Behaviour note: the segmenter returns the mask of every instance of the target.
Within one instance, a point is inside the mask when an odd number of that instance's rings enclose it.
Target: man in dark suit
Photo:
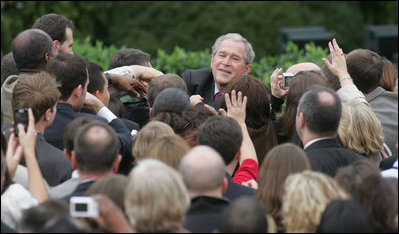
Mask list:
[[[22,74],[19,77],[19,81],[14,88],[12,98],[12,107],[14,111],[21,108],[32,108],[35,119],[35,128],[38,135],[38,163],[44,179],[52,187],[70,179],[73,168],[71,164],[64,155],[63,152],[45,141],[43,135],[45,128],[51,125],[56,115],[56,104],[60,96],[55,79],[45,72],[28,75]]]
[[[346,166],[360,159],[366,159],[366,158],[342,147],[338,142],[336,132],[338,128],[342,110],[341,100],[333,90],[319,86],[313,86],[310,90],[303,95],[299,101],[296,119],[296,130],[304,146],[304,150],[308,157],[313,171],[319,171],[334,177],[338,168]]]
[[[77,169],[79,175],[78,179],[79,183],[73,192],[69,196],[63,197],[68,203],[71,196],[83,196],[84,192],[98,179],[102,178],[110,174],[116,173],[122,158],[118,151],[118,139],[113,129],[109,126],[103,123],[96,121],[83,125],[83,128],[79,130],[74,141],[74,151],[72,151],[71,159],[73,167]]]
[[[227,85],[233,80],[248,74],[252,68],[252,63],[255,57],[255,53],[252,48],[251,44],[239,34],[235,33],[229,33],[219,37],[214,44],[212,48],[211,68],[203,69],[186,70],[182,75],[182,77],[186,83],[190,97],[190,101],[193,106],[202,103],[218,108],[220,104],[218,100]]]
[[[108,124],[114,129],[119,140],[120,154],[124,157],[131,157],[131,150],[132,144],[131,135],[126,125],[109,110],[98,98],[87,92],[87,87],[89,82],[86,62],[81,58],[79,56],[67,54],[60,54],[54,58],[46,65],[46,71],[56,77],[57,82],[62,83],[59,88],[61,95],[59,102],[57,104],[57,112],[53,124],[46,129],[44,136],[49,143],[62,150],[64,149],[63,142],[63,132],[68,123],[78,117],[85,116],[89,116]],[[79,112],[84,104],[97,115]],[[129,173],[128,169],[127,171],[120,172],[125,174]]]
[[[214,150],[208,146],[196,146],[189,151],[182,159],[179,166],[179,170],[191,198],[190,208],[187,212],[184,227],[191,232],[195,232],[210,233],[217,228],[221,212],[230,204],[229,200],[223,198],[223,194],[226,190],[228,186],[224,170],[225,165],[220,155]]]

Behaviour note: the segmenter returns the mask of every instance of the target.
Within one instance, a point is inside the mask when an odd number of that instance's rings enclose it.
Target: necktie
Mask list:
[[[217,92],[214,96],[214,101],[218,100],[223,94],[222,92]]]

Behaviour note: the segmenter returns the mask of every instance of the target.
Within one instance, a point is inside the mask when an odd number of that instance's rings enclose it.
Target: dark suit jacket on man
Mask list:
[[[131,152],[132,142],[131,135],[128,129],[124,123],[118,118],[113,119],[109,124],[106,119],[96,115],[87,113],[77,112],[74,111],[71,105],[64,103],[57,103],[57,112],[53,123],[50,127],[46,128],[44,136],[47,142],[51,144],[61,150],[64,148],[63,143],[63,133],[66,126],[76,118],[84,116],[91,117],[98,120],[108,124],[114,129],[119,140],[119,151],[123,158],[126,157],[131,157]],[[123,171],[124,174],[127,174],[131,168],[130,164],[125,166],[127,167]],[[121,163],[119,172],[121,172],[122,168],[126,167]]]
[[[219,223],[219,218],[221,213],[230,203],[228,200],[214,197],[206,196],[198,196],[191,199],[191,203],[189,209],[186,214],[186,220],[185,218],[184,228],[194,233],[211,233],[218,227]]]
[[[65,156],[62,151],[58,149],[50,144],[46,142],[42,134],[38,133],[37,137],[38,139],[38,163],[44,178],[48,184],[52,187],[70,179],[73,169],[71,164],[69,160]]]
[[[93,180],[95,179],[80,183],[78,185],[73,192],[69,195],[61,199],[69,203],[72,196],[84,196],[84,194],[96,180]]]
[[[331,138],[329,139],[324,139],[316,142],[312,144],[304,150],[307,155],[313,171],[318,171],[334,177],[339,167],[343,167],[349,165],[358,160],[363,159],[367,159],[363,156],[358,154],[344,148],[340,145],[336,139]]]
[[[183,80],[184,80],[187,86],[189,96],[194,95],[199,95],[204,98],[204,103],[214,107],[214,100],[215,84],[214,79],[211,68],[207,68],[205,69],[190,69],[185,71],[182,75]]]

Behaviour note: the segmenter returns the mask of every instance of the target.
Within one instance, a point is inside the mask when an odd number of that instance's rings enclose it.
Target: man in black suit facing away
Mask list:
[[[218,109],[218,102],[214,101],[224,92],[224,88],[233,80],[249,73],[252,68],[252,63],[255,57],[255,53],[250,43],[238,33],[229,33],[219,37],[214,44],[212,48],[211,68],[201,69],[194,69],[186,70],[182,75],[182,77],[187,84],[188,92],[192,106],[202,103],[212,106]]]
[[[296,120],[296,130],[304,146],[304,150],[307,155],[313,171],[319,171],[334,177],[338,169],[353,163],[357,160],[366,158],[342,147],[338,142],[336,133],[338,128],[342,110],[341,100],[333,90],[321,86],[315,85],[301,97],[298,106]]]

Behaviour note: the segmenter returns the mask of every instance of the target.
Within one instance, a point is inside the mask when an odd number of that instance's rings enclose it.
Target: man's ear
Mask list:
[[[72,150],[71,155],[71,161],[72,167],[73,169],[77,169],[77,163],[76,154],[74,150]]]
[[[237,152],[235,158],[238,162],[240,162],[241,154],[241,147],[240,147]]]
[[[80,86],[78,86],[73,90],[72,95],[73,95],[78,98],[80,98],[80,97],[82,94],[83,89],[81,84],[78,85]]]
[[[252,64],[249,64],[245,66],[245,73],[247,76],[250,72],[252,68]]]
[[[53,43],[55,48],[58,53],[61,47],[61,44],[58,40],[54,40]]]
[[[228,181],[226,177],[223,178],[222,187],[222,194],[225,194],[226,190],[227,192],[228,185]]]
[[[112,167],[112,171],[115,173],[117,173],[119,168],[120,163],[122,159],[122,157],[119,153],[118,156],[116,158]]]
[[[304,116],[302,112],[299,112],[298,119],[299,117],[299,125],[300,129],[303,129],[305,127],[306,123]]]
[[[66,158],[71,162],[71,154],[70,156],[66,148],[64,148],[63,152]]]

